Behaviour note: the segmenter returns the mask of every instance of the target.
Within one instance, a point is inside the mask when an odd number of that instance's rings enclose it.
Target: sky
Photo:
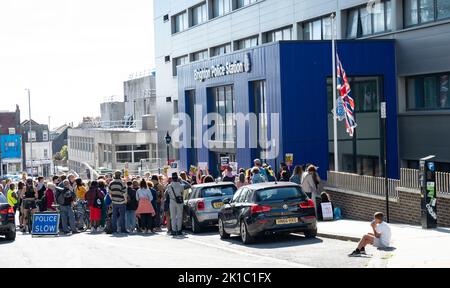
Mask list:
[[[52,128],[72,122],[76,125],[82,120],[83,116],[100,116],[100,103],[114,94],[123,99],[123,82],[129,79],[130,74],[154,69],[154,59],[153,0],[0,0],[0,110],[14,111],[17,103],[21,109],[21,121],[28,119],[28,97],[25,89],[30,89],[31,93],[32,118],[40,123],[47,124],[49,120]]]

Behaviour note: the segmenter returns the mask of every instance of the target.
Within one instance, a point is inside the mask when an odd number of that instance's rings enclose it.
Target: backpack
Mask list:
[[[39,210],[40,212],[44,212],[47,211],[47,199],[46,195],[44,195],[39,202]]]
[[[100,196],[99,198],[99,191],[97,191],[97,192],[94,199],[93,206],[95,208],[100,209],[102,208],[104,203],[104,198],[103,200]]]
[[[339,208],[335,208],[334,211],[334,218],[335,220],[339,220],[343,219],[341,209]]]
[[[131,189],[129,189],[127,195],[127,210],[135,211],[138,209],[139,203],[137,200],[136,195],[137,192],[135,190]],[[132,193],[130,193],[130,190],[132,190]]]

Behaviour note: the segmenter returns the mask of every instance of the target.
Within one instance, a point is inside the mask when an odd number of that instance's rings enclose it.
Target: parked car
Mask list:
[[[250,244],[259,236],[270,234],[283,233],[295,233],[302,232],[308,238],[315,238],[317,235],[317,222],[314,202],[302,191],[301,187],[295,184],[285,182],[283,183],[266,183],[251,185],[243,187],[236,192],[233,197],[224,200],[224,206],[219,213],[219,231],[221,239],[226,239],[232,235],[239,235],[244,244]]]
[[[8,204],[7,200],[4,195],[0,192],[0,235],[1,235],[5,236],[7,240],[12,241],[14,241],[16,237],[15,218],[14,209]]]
[[[17,182],[21,180],[21,177],[18,175],[5,175],[1,177],[1,180],[6,180],[8,179],[12,181],[13,182]]]
[[[218,216],[219,210],[223,207],[224,203],[223,200],[227,198],[232,198],[237,189],[233,183],[220,183],[210,183],[193,186],[190,190],[185,200],[184,211],[183,224],[185,228],[190,228],[193,233],[199,233],[204,228],[208,226],[213,226],[218,224]]]

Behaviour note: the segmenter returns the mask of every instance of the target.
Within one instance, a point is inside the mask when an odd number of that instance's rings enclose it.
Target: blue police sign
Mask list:
[[[37,213],[33,215],[32,235],[43,236],[54,235],[58,235],[59,231],[59,220],[60,218],[58,213]]]
[[[1,150],[1,154],[3,159],[20,159],[22,156],[21,141],[21,135],[2,135],[1,137],[0,135]]]

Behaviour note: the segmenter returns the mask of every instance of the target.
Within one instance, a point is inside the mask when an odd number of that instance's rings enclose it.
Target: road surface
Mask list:
[[[94,267],[151,267],[192,268],[214,267],[235,268],[282,268],[367,267],[370,258],[350,258],[346,255],[354,249],[354,243],[328,239],[307,239],[302,236],[294,235],[271,237],[266,238],[253,245],[245,246],[235,237],[225,241],[220,240],[217,232],[213,230],[205,233],[193,235],[189,234],[182,238],[172,238],[163,233],[155,235],[143,235],[135,234],[128,236],[115,236],[103,234],[94,234],[84,233],[71,236],[36,238],[18,233],[16,242],[8,242],[0,237],[0,267],[59,267],[63,268]]]

